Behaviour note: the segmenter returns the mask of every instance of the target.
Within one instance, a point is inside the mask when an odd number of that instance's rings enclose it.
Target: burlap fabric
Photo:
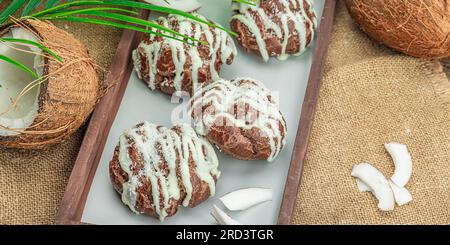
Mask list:
[[[43,151],[25,151],[11,150],[0,148],[0,224],[48,224],[52,223],[62,197],[82,140],[85,129],[84,127],[64,143]],[[55,23],[72,33],[83,42],[101,67],[108,69],[121,35],[121,31],[113,28],[80,24],[62,23]],[[6,3],[11,1],[5,1],[0,4],[0,9],[4,9]]]
[[[450,91],[450,84],[439,63],[427,62],[397,54],[372,42],[356,27],[346,11],[344,4],[341,1],[338,5],[331,44],[311,138],[294,216],[292,223],[297,224],[446,224],[450,223]],[[353,164],[365,161],[372,163],[388,177],[394,172],[393,163],[383,146],[383,142],[398,141],[407,145],[413,158],[413,175],[406,187],[411,191],[413,198],[411,203],[401,207],[396,207],[393,212],[386,213],[378,210],[376,199],[369,193],[358,193],[354,178],[350,175]]]
[[[293,223],[297,224],[410,223],[450,223],[450,194],[447,190],[449,185],[450,141],[450,100],[447,92],[449,85],[443,74],[438,73],[441,67],[394,53],[372,42],[354,26],[343,5],[339,3],[329,55],[315,120]],[[66,142],[45,151],[23,151],[0,149],[0,224],[47,224],[52,223],[83,137],[83,128]],[[362,161],[370,161],[388,176],[393,172],[392,162],[383,149],[382,143],[395,140],[408,144],[414,160],[414,175],[408,186],[414,197],[413,202],[386,215],[377,211],[375,199],[369,193],[359,193],[350,174],[352,165]],[[120,37],[120,31],[104,27],[67,24],[59,25],[65,27],[83,42],[100,65],[108,67]]]

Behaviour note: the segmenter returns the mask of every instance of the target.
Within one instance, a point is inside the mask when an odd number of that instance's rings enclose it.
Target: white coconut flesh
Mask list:
[[[404,187],[400,187],[390,180],[389,179],[389,183],[392,189],[396,203],[400,206],[404,205],[412,201],[412,196],[410,192]]]
[[[215,205],[214,204],[211,214],[216,221],[219,225],[243,225],[237,221],[233,219],[227,214]]]
[[[370,188],[371,191],[378,200],[378,208],[383,211],[390,211],[394,209],[395,205],[395,201],[393,192],[390,186],[388,181],[380,171],[371,165],[367,163],[361,163],[354,166],[351,175],[359,179]]]
[[[388,152],[392,158],[395,166],[394,174],[392,175],[391,179],[394,183],[400,187],[404,187],[410,179],[412,174],[412,161],[411,156],[406,146],[402,144],[394,142],[385,144],[385,147]]]
[[[357,187],[360,192],[368,192],[372,191],[369,186],[367,186],[364,182],[359,179],[356,179],[356,181]]]
[[[148,0],[144,0],[144,1],[154,5],[162,7],[166,7],[175,9],[187,12],[192,12],[200,8],[201,4],[196,0]]]
[[[256,205],[264,202],[271,201],[273,197],[273,193],[272,189],[264,188],[245,188],[247,189],[242,189],[229,193],[222,197],[220,199],[226,208],[232,211],[240,211],[245,210]]]
[[[39,86],[35,86],[32,90],[27,93],[17,102],[16,106],[9,110],[17,97],[25,87],[35,80],[35,78],[21,69],[0,59],[0,136],[12,136],[20,134],[19,131],[27,128],[32,124],[38,113],[38,104]],[[0,42],[0,54],[4,55],[20,62],[25,65],[30,69],[36,72],[39,77],[43,72],[42,58],[41,54],[42,50],[34,46],[8,42],[6,43]],[[9,32],[1,37],[10,37],[24,39],[36,42],[39,42],[37,38],[28,31],[21,28],[11,28]],[[13,49],[15,48],[33,52],[29,53]]]

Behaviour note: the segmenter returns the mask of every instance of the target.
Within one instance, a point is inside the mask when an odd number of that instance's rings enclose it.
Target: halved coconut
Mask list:
[[[19,104],[13,108],[10,108],[15,97],[29,84],[36,78],[16,67],[1,60],[0,62],[0,136],[11,136],[19,134],[19,132],[7,130],[7,128],[26,128],[32,124],[37,114],[38,108],[38,102],[39,87],[36,86],[23,96]],[[25,65],[32,70],[35,70],[40,77],[43,73],[40,65],[41,61],[41,50],[36,47],[27,45],[17,45],[10,43],[0,42],[0,54],[18,61]],[[2,36],[5,38],[15,38],[26,39],[31,41],[38,42],[37,38],[19,28],[11,28],[9,32]],[[32,54],[26,52],[33,52],[38,55]],[[20,52],[20,49],[25,50]]]
[[[166,7],[175,9],[187,12],[192,12],[198,10],[201,6],[201,4],[196,0],[144,0],[144,1],[157,6]]]
[[[89,56],[85,47],[70,34],[49,23],[35,20],[29,20],[19,23],[0,27],[0,37],[13,37],[38,42],[47,47],[59,56],[64,62],[58,61],[48,54],[44,53],[37,47],[7,42],[0,43],[0,53],[7,56],[18,60],[41,76],[43,80],[37,80],[22,70],[8,63],[0,61],[0,146],[15,148],[26,148],[37,149],[61,142],[78,129],[92,111],[104,89],[98,78],[93,60]]]

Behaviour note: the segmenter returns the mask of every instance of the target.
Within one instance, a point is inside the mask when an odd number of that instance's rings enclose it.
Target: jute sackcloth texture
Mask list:
[[[343,1],[338,4],[332,39],[329,51],[316,114],[294,215],[292,223],[297,224],[450,224],[450,218],[450,108],[450,83],[443,71],[443,67],[437,62],[424,61],[393,52],[373,42],[358,29],[348,14]],[[413,175],[406,187],[412,193],[413,201],[405,206],[397,207],[391,212],[378,211],[377,201],[371,193],[360,193],[351,174],[352,165],[362,162],[370,162],[388,178],[393,174],[394,164],[382,144],[392,141],[400,142],[407,145],[413,160]]]
[[[85,129],[82,128],[64,143],[42,151],[35,151],[15,150],[0,148],[0,224],[51,224],[56,213],[81,143]],[[71,33],[85,44],[91,55],[102,68],[108,69],[121,35],[121,30],[105,27],[61,22],[55,24]],[[0,5],[1,11],[10,1],[4,1]]]

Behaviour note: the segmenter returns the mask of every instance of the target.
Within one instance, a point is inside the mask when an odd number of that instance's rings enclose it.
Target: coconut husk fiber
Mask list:
[[[71,137],[62,143],[43,151],[19,150],[0,148],[0,224],[52,224],[62,197],[82,140],[85,129],[85,125]],[[56,25],[71,33],[85,45],[96,62],[104,69],[108,69],[120,38],[122,31],[114,28],[64,22],[56,23]],[[0,9],[4,9],[10,1],[3,1],[0,5]],[[103,77],[103,73],[98,74]]]
[[[450,224],[450,193],[448,189],[450,182],[450,83],[443,71],[441,64],[412,58],[389,50],[372,41],[358,29],[348,14],[342,0],[338,4],[332,39],[327,60],[315,119],[304,168],[302,180],[292,223],[297,224]],[[407,145],[413,159],[413,175],[406,187],[412,193],[413,201],[405,206],[396,206],[393,212],[386,213],[378,210],[376,199],[369,193],[360,193],[357,189],[355,180],[351,175],[352,165],[365,161],[371,163],[388,177],[392,175],[394,168],[392,160],[384,148],[383,143],[397,141]]]

